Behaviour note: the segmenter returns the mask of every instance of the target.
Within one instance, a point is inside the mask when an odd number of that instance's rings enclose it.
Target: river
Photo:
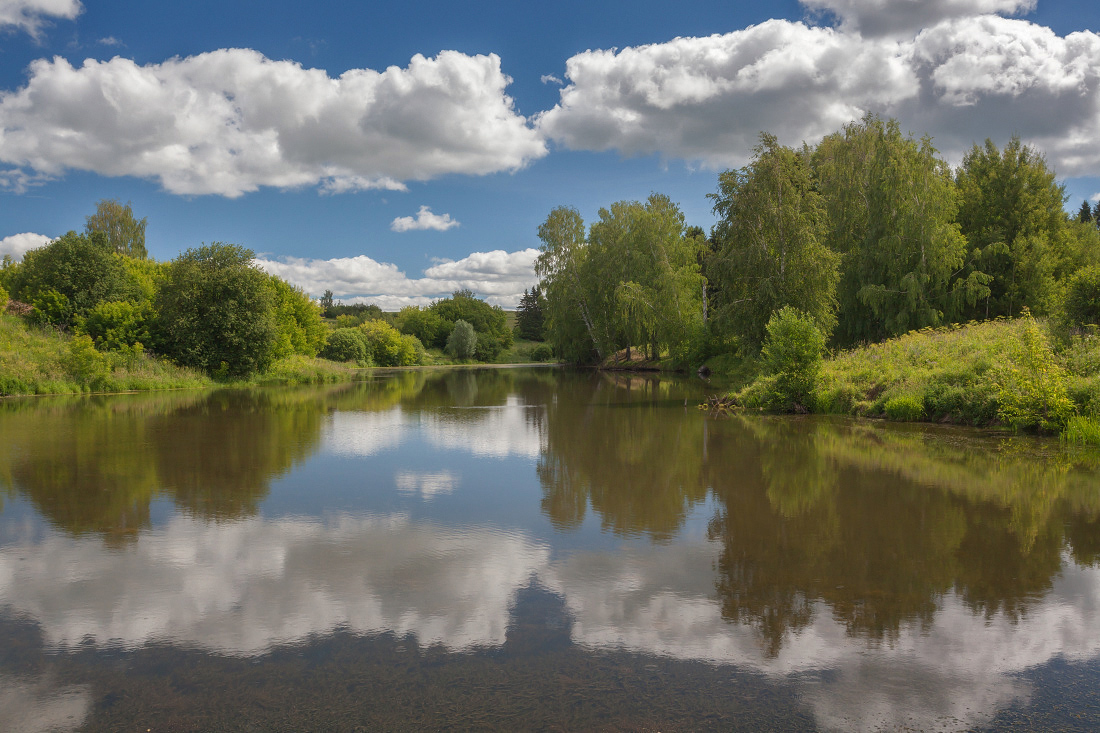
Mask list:
[[[531,368],[378,372],[364,382],[322,387],[0,400],[0,730],[769,730],[1089,730],[1100,726],[1100,453],[1065,449],[1055,440],[948,427],[807,417],[709,416],[695,407],[714,388],[697,380]]]

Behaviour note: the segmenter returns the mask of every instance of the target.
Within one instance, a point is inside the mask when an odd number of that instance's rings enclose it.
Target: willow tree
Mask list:
[[[575,363],[585,363],[606,356],[608,346],[606,338],[602,338],[596,329],[588,296],[591,289],[584,281],[588,274],[585,264],[587,254],[584,221],[575,208],[562,206],[552,210],[545,221],[539,226],[538,235],[542,245],[534,266],[546,299],[546,330],[555,354],[560,358]]]
[[[824,214],[820,195],[813,188],[807,154],[779,145],[774,135],[764,133],[749,166],[720,173],[718,193],[709,194],[719,219],[713,230],[716,250],[708,269],[716,289],[711,318],[717,330],[736,337],[748,350],[757,350],[764,341],[766,325],[773,313],[788,305],[809,314],[826,334],[835,326],[838,256],[823,244]]]
[[[915,329],[938,325],[960,301],[972,302],[984,292],[985,276],[978,272],[954,281],[963,264],[967,245],[955,221],[958,201],[950,172],[926,136],[919,141],[901,134],[897,122],[870,115],[825,138],[813,153],[814,175],[824,200],[828,246],[842,256],[840,281],[837,291],[840,311],[835,340],[842,344],[879,340]]]

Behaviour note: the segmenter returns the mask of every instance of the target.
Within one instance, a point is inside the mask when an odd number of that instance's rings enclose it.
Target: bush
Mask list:
[[[1072,445],[1100,446],[1100,421],[1086,416],[1077,415],[1070,418],[1061,436],[1063,441]]]
[[[185,251],[171,263],[155,294],[155,306],[161,351],[181,365],[197,368],[220,377],[243,377],[265,370],[273,360],[277,331],[273,315],[273,297],[268,275],[252,265],[253,252],[238,245],[216,243]]]
[[[762,351],[763,373],[775,376],[774,395],[779,407],[786,409],[812,406],[813,394],[821,375],[825,337],[812,317],[787,305],[772,315],[766,327],[766,335]]]
[[[533,348],[530,353],[530,357],[532,361],[541,362],[545,362],[550,361],[553,357],[553,351],[550,345],[542,342]]]
[[[69,352],[64,359],[64,366],[74,380],[80,384],[90,389],[96,389],[105,385],[111,372],[111,365],[108,357],[96,350],[95,346],[91,338],[86,335],[80,335],[73,338],[69,343]]]
[[[22,263],[14,272],[8,284],[14,296],[25,302],[35,303],[50,290],[66,298],[70,315],[82,315],[100,302],[126,299],[132,286],[123,260],[115,254],[104,236],[100,234],[86,236],[70,232],[45,246],[26,252]],[[42,312],[49,318],[55,318],[57,314]],[[63,321],[49,320],[57,325]]]
[[[471,358],[475,355],[479,339],[472,325],[466,321],[460,319],[455,324],[447,340],[446,352],[454,358],[465,360]]]
[[[424,349],[415,337],[402,334],[386,322],[378,320],[370,320],[360,325],[358,329],[364,336],[367,344],[369,358],[377,366],[408,366],[418,364]]]
[[[364,336],[356,329],[338,329],[329,334],[325,344],[320,353],[321,357],[332,361],[343,362],[354,362],[358,364],[367,362],[367,345]]]
[[[921,420],[924,416],[924,405],[922,399],[914,395],[907,394],[898,396],[887,400],[884,410],[888,418],[892,420],[910,422]]]
[[[997,397],[999,420],[1016,429],[1035,429],[1046,432],[1058,432],[1065,426],[1076,410],[1067,393],[1065,372],[1054,360],[1054,354],[1038,326],[1029,316],[1012,358],[1012,363],[999,369],[993,376]]]
[[[97,348],[101,350],[119,352],[137,345],[143,345],[149,341],[146,309],[127,301],[115,301],[97,304],[83,320],[79,329],[93,339]]]

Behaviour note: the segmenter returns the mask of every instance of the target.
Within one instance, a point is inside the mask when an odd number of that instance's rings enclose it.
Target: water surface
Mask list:
[[[811,418],[711,418],[694,407],[711,388],[697,380],[605,375],[549,369],[394,371],[358,384],[313,388],[0,401],[0,730],[421,729],[668,730],[1091,729],[1100,724],[1100,455],[1065,450],[1055,441],[943,427]]]

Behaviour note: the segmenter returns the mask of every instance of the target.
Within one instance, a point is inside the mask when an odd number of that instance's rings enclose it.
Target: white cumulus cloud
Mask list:
[[[324,70],[304,68],[293,61],[274,61],[250,49],[225,49],[143,66],[119,56],[107,61],[88,59],[77,68],[61,57],[32,62],[26,86],[0,96],[0,160],[26,175],[61,176],[68,170],[92,171],[107,176],[132,176],[158,180],[167,191],[179,194],[214,194],[236,197],[264,186],[281,188],[320,185],[327,193],[369,188],[402,189],[403,181],[428,179],[449,173],[482,174],[518,169],[547,152],[542,136],[517,112],[505,90],[511,79],[502,72],[499,57],[444,51],[433,58],[415,55],[406,68],[352,69],[333,79]]]
[[[0,0],[0,30],[10,27],[18,28],[38,39],[42,28],[50,17],[70,20],[74,19],[81,13],[83,8],[79,0]]]
[[[491,304],[509,308],[516,307],[523,292],[537,282],[533,266],[539,250],[529,248],[513,252],[498,250],[487,252],[475,252],[457,261],[441,260],[425,270],[422,277],[410,278],[394,264],[379,262],[365,255],[324,260],[292,257],[271,258],[259,257],[254,261],[266,271],[303,288],[306,292],[317,295],[331,289],[335,296],[347,303],[366,302],[374,303],[386,310],[395,310],[407,305],[426,305],[459,289],[470,289]]]
[[[437,215],[431,212],[430,207],[421,205],[416,216],[396,217],[391,224],[391,230],[398,232],[404,232],[416,230],[427,230],[444,231],[459,226],[459,222],[451,218],[450,214]]]
[[[11,235],[0,239],[0,256],[9,255],[16,261],[20,261],[26,252],[46,245],[53,240],[49,236],[27,232]]]
[[[897,33],[914,32],[948,19],[990,14],[1013,14],[1026,13],[1035,9],[1037,0],[800,0],[802,5],[815,13],[833,15],[843,27],[858,31],[867,36],[875,36]]]
[[[538,126],[548,137],[569,148],[683,159],[718,168],[745,164],[761,130],[775,133],[784,144],[810,143],[869,112],[899,119],[904,130],[931,134],[937,147],[955,163],[970,146],[989,137],[1002,144],[1014,133],[1043,150],[1060,175],[1086,175],[1100,168],[1100,164],[1100,35],[1085,30],[1060,37],[1050,29],[1022,20],[983,15],[949,18],[908,37],[870,37],[842,24],[840,28],[816,27],[777,19],[731,33],[614,50],[589,50],[567,60],[568,85],[561,90],[559,104],[538,116]],[[1024,10],[1027,2],[963,1],[932,3],[942,11]],[[835,9],[879,7],[871,0],[834,1],[828,6]],[[908,7],[908,0],[894,0],[883,8]]]

